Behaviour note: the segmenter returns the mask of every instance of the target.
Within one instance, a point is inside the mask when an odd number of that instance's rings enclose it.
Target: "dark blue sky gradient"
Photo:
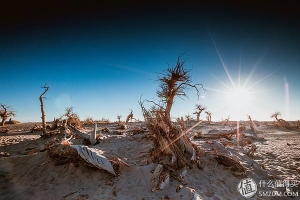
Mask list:
[[[48,121],[61,115],[67,106],[72,106],[82,119],[89,116],[99,119],[104,117],[114,121],[119,113],[125,118],[132,108],[137,119],[142,119],[138,101],[141,95],[147,99],[155,98],[158,86],[156,72],[164,72],[169,65],[173,67],[178,56],[186,51],[186,68],[192,69],[191,74],[195,83],[201,83],[208,88],[206,93],[201,92],[204,97],[198,100],[194,91],[190,90],[188,99],[176,101],[172,115],[176,117],[192,114],[196,103],[206,106],[213,114],[213,120],[220,120],[231,114],[232,119],[246,119],[245,114],[251,114],[255,120],[269,120],[271,112],[280,111],[285,119],[296,120],[300,119],[299,101],[300,73],[299,60],[300,47],[298,10],[293,1],[282,4],[270,4],[257,1],[231,1],[221,3],[217,1],[203,2],[199,4],[166,2],[162,3],[152,2],[144,3],[112,1],[108,4],[96,4],[92,1],[66,1],[62,3],[54,1],[9,2],[1,6],[0,35],[0,57],[1,79],[4,85],[0,94],[0,102],[9,105],[17,111],[16,119],[22,121],[40,121],[39,95],[44,91],[40,88],[46,83],[51,87],[44,102]],[[252,86],[253,99],[247,109],[232,114],[234,108],[225,104],[224,94],[215,90],[229,92],[226,86],[232,86],[217,54],[216,47],[237,87],[240,67],[241,84],[251,75],[246,86]],[[289,101],[286,100],[284,84],[286,80],[289,84]]]

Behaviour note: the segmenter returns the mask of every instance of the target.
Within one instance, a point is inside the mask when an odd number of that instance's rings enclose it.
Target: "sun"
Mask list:
[[[230,89],[228,93],[227,94],[227,99],[228,103],[232,105],[232,106],[239,107],[246,107],[250,104],[251,100],[252,99],[253,99],[252,95],[250,91],[244,88],[240,87],[236,88]]]

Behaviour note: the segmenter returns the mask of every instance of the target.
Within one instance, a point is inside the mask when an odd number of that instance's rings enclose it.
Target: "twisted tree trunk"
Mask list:
[[[49,90],[49,87],[45,84],[42,88],[46,89],[45,90],[40,96],[39,99],[41,104],[42,122],[42,136],[43,136],[47,135],[46,126],[46,117],[44,109],[43,98],[45,97],[43,97],[45,93]]]

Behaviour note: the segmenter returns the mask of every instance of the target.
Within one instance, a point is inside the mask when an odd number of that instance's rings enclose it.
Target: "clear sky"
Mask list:
[[[0,35],[0,74],[2,86],[0,91],[0,102],[10,106],[17,112],[14,119],[24,122],[41,120],[39,96],[43,91],[42,86],[46,83],[50,88],[44,101],[47,121],[62,115],[66,107],[72,106],[82,120],[89,116],[95,119],[107,118],[113,121],[117,121],[117,115],[122,115],[123,121],[132,109],[136,119],[144,120],[138,102],[141,96],[145,99],[155,99],[158,86],[157,73],[162,73],[170,66],[174,66],[179,55],[186,52],[184,68],[191,69],[191,74],[194,83],[202,83],[208,92],[202,92],[198,101],[195,90],[189,90],[187,99],[176,99],[172,112],[174,118],[192,114],[195,110],[195,104],[202,104],[212,113],[212,121],[218,121],[228,117],[233,120],[246,120],[246,114],[251,115],[253,120],[271,120],[269,115],[278,110],[286,120],[300,120],[300,43],[299,18],[297,8],[291,4],[270,4],[251,1],[220,3],[215,2],[196,4],[183,3],[179,4],[169,0],[160,4],[153,1],[147,3],[123,2],[113,1],[109,4],[93,4],[91,0],[84,3],[68,1],[61,3],[54,1],[31,1],[22,3],[7,3],[1,6]],[[205,119],[204,112],[200,118]]]

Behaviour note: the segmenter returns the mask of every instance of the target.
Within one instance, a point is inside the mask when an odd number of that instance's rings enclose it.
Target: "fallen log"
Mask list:
[[[231,130],[230,131],[226,131],[212,130],[210,131],[206,134],[202,134],[196,137],[198,138],[202,138],[217,139],[224,137],[227,138],[227,139],[232,137],[232,136],[237,134],[237,132],[241,133],[241,132],[245,131],[245,126],[241,126],[237,129]]]
[[[91,144],[96,144],[97,142],[97,135],[96,133],[97,125],[95,122],[95,126],[93,131],[92,134],[89,134],[85,132],[81,131],[75,127],[71,125],[69,126],[71,131],[83,139],[90,141]]]

